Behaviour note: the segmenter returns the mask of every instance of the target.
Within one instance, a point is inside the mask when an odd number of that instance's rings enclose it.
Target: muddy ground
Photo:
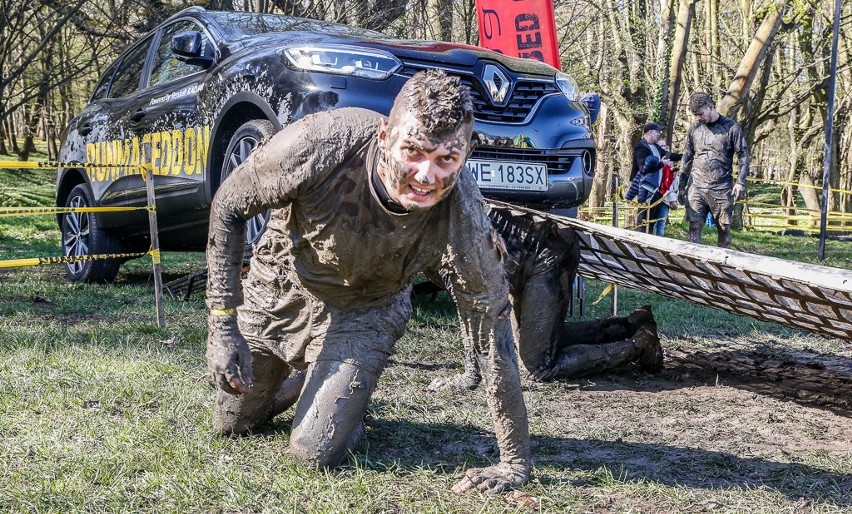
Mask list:
[[[748,339],[732,334],[703,334],[701,338],[667,337],[662,329],[666,368],[658,375],[647,374],[633,365],[606,375],[544,383],[523,381],[532,430],[535,465],[533,484],[525,489],[524,500],[514,506],[525,509],[529,494],[535,507],[544,511],[597,512],[852,512],[852,344],[808,335],[786,340],[783,332]],[[495,457],[492,440],[485,431],[470,440],[463,435],[447,439],[437,430],[423,444],[433,446],[434,464],[449,453],[469,451]],[[417,368],[421,373],[411,378],[419,383],[455,367],[450,355],[429,366],[405,362],[405,348],[388,369],[392,377],[398,375],[400,365]],[[481,391],[446,394],[427,403],[447,401],[447,408],[469,409],[473,399],[484,402]],[[386,455],[380,442],[378,458],[407,458],[389,447]],[[395,394],[379,387],[377,402],[391,401]],[[380,418],[372,426],[374,436],[387,436]]]

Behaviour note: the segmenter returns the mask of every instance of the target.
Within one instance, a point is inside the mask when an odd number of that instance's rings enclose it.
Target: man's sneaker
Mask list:
[[[636,362],[644,371],[655,373],[660,372],[663,368],[663,351],[657,334],[655,325],[646,324],[640,327],[634,337],[634,341],[637,346],[642,352]]]

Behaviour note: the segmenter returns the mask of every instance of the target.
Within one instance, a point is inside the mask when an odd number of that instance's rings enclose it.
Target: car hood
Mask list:
[[[371,39],[305,32],[288,32],[286,33],[269,33],[244,38],[234,42],[236,46],[255,50],[259,47],[274,48],[281,48],[303,44],[332,44],[385,50],[404,62],[432,63],[453,67],[471,67],[479,60],[497,61],[510,70],[522,74],[552,77],[558,70],[547,64],[531,59],[523,59],[508,56],[476,46],[438,41],[404,40],[391,38],[381,39]]]

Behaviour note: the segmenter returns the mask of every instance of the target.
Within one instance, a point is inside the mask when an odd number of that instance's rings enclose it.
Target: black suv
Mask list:
[[[398,40],[376,32],[325,22],[284,16],[238,12],[212,12],[196,7],[182,11],[136,42],[111,65],[98,84],[87,107],[68,125],[61,147],[61,160],[90,165],[59,169],[57,180],[57,206],[145,206],[146,192],[139,166],[145,162],[154,174],[161,247],[166,250],[197,250],[205,247],[210,202],[220,183],[263,139],[309,113],[347,106],[363,107],[387,114],[401,85],[418,70],[440,68],[460,77],[472,92],[475,104],[475,150],[467,165],[487,196],[541,208],[568,208],[582,204],[590,192],[595,156],[588,110],[578,101],[576,87],[568,76],[541,62],[507,57],[478,47],[440,42]],[[71,213],[59,216],[65,256],[144,251],[149,245],[147,214],[144,210],[104,214]],[[108,281],[114,278],[122,261],[113,259],[66,264],[67,275],[75,281]],[[261,215],[250,222],[248,239],[257,239],[266,221]]]

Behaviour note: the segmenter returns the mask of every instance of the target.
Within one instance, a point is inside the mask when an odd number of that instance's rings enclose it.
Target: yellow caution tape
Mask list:
[[[151,256],[153,264],[160,264],[161,262],[161,254],[159,249],[152,249],[148,252]]]
[[[103,254],[72,256],[30,258],[6,260],[0,260],[0,268],[5,268],[59,264],[67,264],[81,262],[122,258],[133,258],[142,257],[151,252],[145,252],[143,253]]]
[[[229,308],[227,309],[211,309],[209,313],[213,316],[233,316],[237,312],[235,308]]]
[[[77,212],[84,213],[124,212],[129,211],[143,210],[154,211],[154,207],[145,206],[141,207],[82,207],[78,208],[64,207],[0,207],[0,216],[19,216],[41,214],[65,214]]]
[[[799,188],[806,188],[818,190],[823,190],[823,185],[805,184],[797,182],[791,182],[760,178],[749,177],[748,180],[750,182],[767,183],[781,187],[792,186]],[[852,194],[852,191],[839,189],[829,188],[829,192],[835,192],[845,194]]]
[[[147,180],[147,170],[151,164],[132,165],[120,164],[106,164],[94,163],[72,162],[48,161],[42,161],[38,162],[32,161],[0,161],[0,169],[38,169],[49,170],[63,168],[129,168],[131,169],[140,168],[143,180]]]
[[[592,305],[596,305],[597,304],[604,298],[614,290],[615,285],[613,284],[609,284],[601,293],[597,299],[593,302],[592,301]]]

